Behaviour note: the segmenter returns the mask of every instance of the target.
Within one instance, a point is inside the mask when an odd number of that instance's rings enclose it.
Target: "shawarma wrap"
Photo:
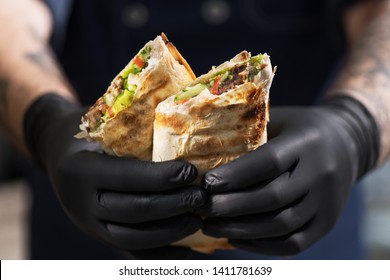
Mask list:
[[[235,159],[244,154],[257,148],[267,141],[267,125],[269,118],[269,92],[274,74],[268,54],[261,54],[252,57],[249,52],[243,51],[230,60],[213,69],[209,72],[199,77],[190,84],[158,105],[156,111],[154,125],[153,161],[184,160],[193,164],[197,167],[200,176],[211,169]],[[228,249],[233,247],[224,239],[218,239],[203,235],[200,231],[176,243],[177,245],[188,246],[195,250],[208,253],[212,253],[216,249]]]
[[[198,169],[199,175],[203,175],[207,171],[257,148],[267,140],[266,126],[269,119],[268,105],[269,101],[269,91],[273,77],[273,72],[269,57],[265,54],[252,57],[249,52],[243,51],[231,60],[213,69],[208,73],[199,77],[189,85],[164,101],[157,106],[154,124],[153,161],[163,161],[175,159],[184,160],[194,164]]]
[[[195,79],[195,75],[188,64],[173,45],[168,40],[164,33],[148,42],[118,75],[114,79],[104,95],[100,98],[96,102],[82,118],[80,127],[81,131],[76,137],[98,142],[107,154],[119,156],[134,157],[145,160],[152,160],[153,123],[155,116],[155,108],[162,101]]]

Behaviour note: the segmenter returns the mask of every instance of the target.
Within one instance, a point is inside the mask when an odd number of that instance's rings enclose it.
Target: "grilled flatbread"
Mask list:
[[[155,108],[162,101],[195,79],[195,75],[188,64],[165,35],[161,34],[152,41],[149,41],[115,78],[104,95],[100,98],[96,102],[82,118],[80,127],[81,131],[76,137],[98,142],[108,154],[119,156],[134,157],[144,160],[152,160],[153,123],[155,116]]]
[[[268,54],[262,54],[252,57],[249,52],[243,51],[232,59],[222,64],[196,79],[192,83],[158,105],[156,111],[154,126],[153,161],[184,160],[193,164],[198,168],[199,176],[211,169],[235,159],[244,154],[257,148],[268,140],[266,127],[269,119],[269,92],[274,74]],[[199,232],[180,241],[176,245],[189,246],[195,250],[211,254],[215,249],[225,249],[232,248],[225,239],[217,239],[209,237]]]
[[[251,58],[249,53],[244,51],[231,60],[212,70],[208,73],[198,78],[188,86],[183,89],[177,94],[160,103],[156,109],[154,128],[153,161],[163,161],[175,159],[184,160],[194,164],[198,169],[199,175],[203,175],[206,171],[228,162],[258,147],[266,142],[267,136],[266,126],[269,118],[268,104],[269,100],[269,91],[273,77],[273,73],[269,57],[265,54]]]

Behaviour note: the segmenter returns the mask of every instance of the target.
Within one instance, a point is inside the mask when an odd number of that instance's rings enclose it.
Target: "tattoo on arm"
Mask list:
[[[371,22],[367,24],[359,41],[352,47],[344,67],[338,81],[332,91],[335,92],[345,93],[355,97],[363,103],[369,110],[377,122],[381,132],[381,152],[379,162],[382,162],[390,153],[390,27],[390,1],[383,1],[383,8]]]
[[[56,75],[56,76],[60,76],[59,66],[56,61],[55,55],[49,46],[46,45],[48,44],[41,39],[36,30],[29,26],[29,32],[32,39],[40,46],[39,50],[31,51],[24,54],[28,61],[33,62],[37,66],[46,71]]]
[[[390,8],[387,16],[383,15],[367,26],[360,41],[352,48],[338,85],[340,87],[348,87],[355,90],[363,91],[368,93],[375,88],[375,91],[386,89],[390,84]]]
[[[43,49],[38,51],[25,53],[25,57],[31,62],[43,69],[43,70],[53,72],[53,70],[55,74],[58,70],[53,56],[50,50],[48,49]]]

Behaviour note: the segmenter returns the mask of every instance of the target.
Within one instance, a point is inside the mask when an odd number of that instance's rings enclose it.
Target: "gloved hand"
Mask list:
[[[204,177],[203,186],[211,194],[211,200],[198,212],[207,217],[203,231],[207,234],[216,237],[228,237],[232,245],[242,249],[272,255],[292,255],[300,252],[307,248],[328,232],[336,222],[345,205],[353,183],[375,164],[378,152],[379,138],[375,122],[361,104],[351,98],[339,97],[331,100],[325,105],[310,108],[298,107],[274,108],[270,113],[269,134],[270,138],[268,143],[232,162],[210,171]]]
[[[54,94],[48,94],[38,99],[29,109],[25,118],[25,130],[26,140],[32,153],[46,169],[54,186],[55,191],[64,209],[73,222],[84,231],[113,246],[130,252],[132,257],[172,258],[181,257],[183,252],[187,254],[189,249],[164,247],[195,232],[202,226],[200,217],[190,212],[205,203],[204,192],[198,187],[187,185],[197,177],[196,167],[177,161],[158,163],[148,162],[135,159],[114,157],[102,153],[96,144],[73,138],[79,130],[81,116],[86,111]],[[168,252],[179,253],[179,256],[171,256]],[[150,249],[159,247],[155,251]]]

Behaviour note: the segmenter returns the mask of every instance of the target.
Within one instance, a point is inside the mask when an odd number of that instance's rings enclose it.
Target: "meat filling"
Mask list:
[[[106,103],[103,97],[100,97],[96,102],[84,116],[83,118],[88,122],[87,130],[88,132],[96,130],[100,125],[103,121],[103,118],[106,113],[110,114],[109,110],[110,108]],[[118,76],[114,81],[108,90],[104,97],[108,95],[113,96],[117,96],[123,91],[124,83],[122,77]]]
[[[259,73],[262,70],[268,65],[264,64],[260,64],[262,57],[260,54],[247,62],[242,64],[237,64],[231,69],[217,74],[205,82],[196,84],[189,87],[184,88],[178,95],[176,95],[174,100],[176,104],[183,104],[187,102],[192,98],[198,95],[207,87],[211,93],[215,95],[220,95],[234,89],[239,86],[247,82],[254,82],[255,78]]]
[[[233,89],[237,86],[244,84],[245,82],[248,78],[248,73],[246,65],[241,65],[243,66],[235,66],[232,71],[231,77],[221,82],[220,86],[218,88],[218,95],[222,95],[221,94]]]

